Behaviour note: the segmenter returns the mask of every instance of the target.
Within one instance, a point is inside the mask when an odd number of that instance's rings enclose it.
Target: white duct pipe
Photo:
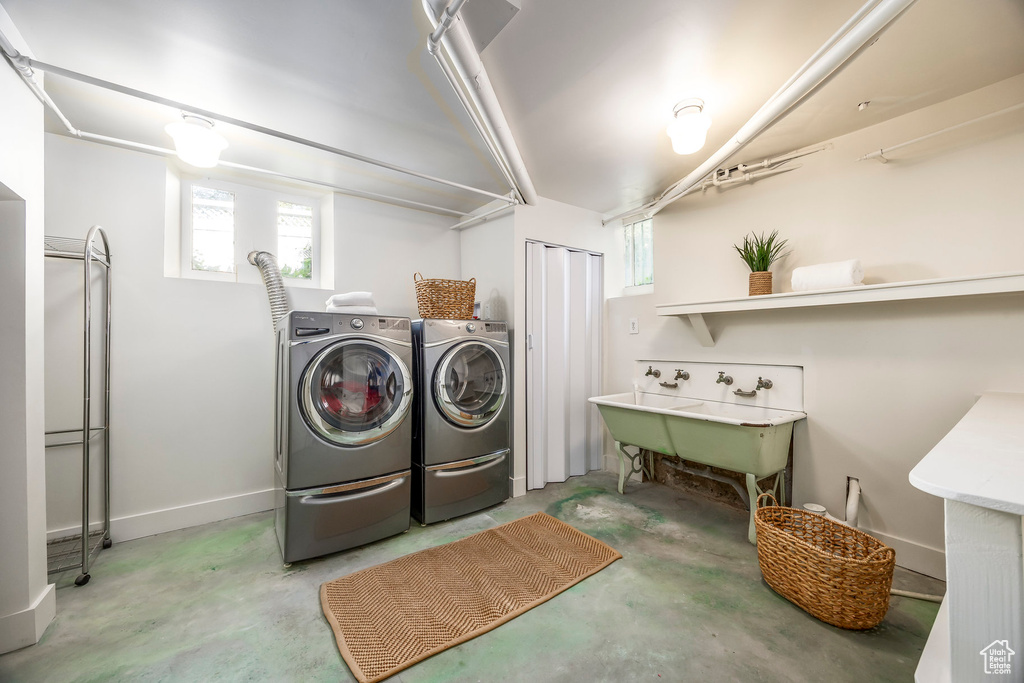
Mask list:
[[[441,32],[440,43],[455,69],[473,106],[468,112],[476,125],[485,127],[481,134],[492,138],[497,148],[499,166],[506,166],[515,184],[515,189],[524,203],[534,205],[537,201],[537,194],[483,64],[462,18],[455,13],[463,3],[458,0],[451,4],[455,11],[444,15],[443,21],[451,17],[447,30],[441,31],[441,25],[429,0],[423,0],[424,9],[435,30],[428,42],[428,49],[436,56],[437,44],[436,35]]]
[[[825,45],[832,44],[826,49],[819,49],[820,57],[801,68],[782,90],[774,96],[724,145],[695,170],[673,185],[645,211],[648,217],[655,215],[692,187],[772,125],[785,116],[799,102],[829,81],[867,46],[893,21],[914,4],[917,0],[882,0],[876,4],[871,0],[843,28],[848,30],[840,37],[833,36]]]
[[[452,70],[447,61],[438,50],[434,55],[435,59],[466,112],[470,114],[472,120],[492,157],[510,188],[516,187],[516,182],[500,150],[496,141],[486,125],[481,121],[479,115],[474,106],[459,83],[459,78]],[[513,189],[513,193],[517,192]]]

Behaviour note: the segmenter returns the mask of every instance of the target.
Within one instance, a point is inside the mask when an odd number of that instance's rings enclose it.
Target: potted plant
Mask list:
[[[778,231],[776,230],[766,237],[763,232],[759,235],[752,233],[744,237],[742,246],[733,245],[743,261],[747,264],[751,271],[749,278],[749,296],[772,294],[772,274],[769,269],[772,264],[790,253],[782,251],[789,240],[778,240]]]

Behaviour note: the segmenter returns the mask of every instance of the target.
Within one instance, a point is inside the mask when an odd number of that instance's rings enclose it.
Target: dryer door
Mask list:
[[[303,418],[320,437],[333,444],[350,447],[367,445],[385,437],[400,425],[410,410],[413,387],[408,367],[385,346],[369,340],[353,338],[341,341],[324,349],[312,359],[303,375],[300,405]]]
[[[434,400],[445,419],[458,427],[471,428],[483,426],[497,415],[504,403],[507,392],[506,370],[501,358],[490,345],[476,341],[466,341],[451,348],[440,360],[434,375],[433,390]]]

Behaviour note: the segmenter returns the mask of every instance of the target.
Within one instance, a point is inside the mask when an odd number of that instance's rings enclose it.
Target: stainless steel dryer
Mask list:
[[[418,384],[414,406],[412,515],[424,525],[470,513],[501,502],[509,497],[511,456],[510,447],[511,381],[508,328],[505,322],[425,319],[413,321],[414,371]]]
[[[396,534],[408,529],[410,512],[412,419],[407,419],[412,409],[413,392],[411,327],[409,318],[312,312],[291,312],[277,324],[276,474],[277,478],[276,528],[285,563],[337,552]]]

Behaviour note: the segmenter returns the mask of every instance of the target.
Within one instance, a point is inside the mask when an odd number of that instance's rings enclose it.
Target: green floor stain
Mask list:
[[[624,558],[504,625],[399,673],[401,683],[464,681],[660,681],[701,680],[815,681],[910,680],[938,606],[897,597],[881,628],[868,633],[848,632],[823,624],[771,591],[761,580],[755,550],[746,542],[746,516],[707,500],[683,495],[658,484],[632,484],[625,495],[617,494],[615,475],[595,473],[536,491],[479,514],[423,528],[347,552],[283,568],[269,512],[116,545],[98,556],[87,587],[72,586],[73,575],[61,577],[57,593],[58,615],[38,645],[0,657],[0,680],[17,682],[166,681],[352,681],[317,602],[321,582],[543,510],[608,543]],[[942,587],[934,582],[908,589],[934,592]],[[813,666],[808,665],[808,644],[814,644]]]

